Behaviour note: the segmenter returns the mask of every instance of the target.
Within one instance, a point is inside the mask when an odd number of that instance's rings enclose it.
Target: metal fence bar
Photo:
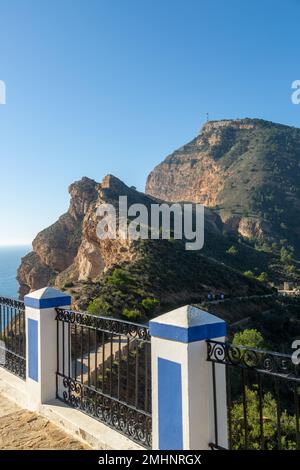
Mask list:
[[[23,302],[3,297],[0,297],[0,351],[1,355],[0,360],[0,366],[8,370],[23,379],[26,379],[26,343],[25,320],[25,307]]]
[[[260,431],[260,437],[261,449],[264,450],[264,433],[263,414],[263,389],[262,382],[263,378],[261,374],[257,373],[258,390],[259,398],[259,411]]]
[[[295,405],[296,423],[296,432],[297,450],[299,450],[300,448],[300,441],[299,422],[299,403],[298,388],[296,384],[294,384],[294,397]]]
[[[229,343],[211,340],[207,342],[207,360],[212,362],[212,375],[213,383],[212,398],[214,406],[215,442],[209,444],[214,449],[219,449],[217,431],[218,413],[215,388],[215,364],[223,364],[226,369],[226,386],[228,414],[229,449],[276,450],[285,450],[300,449],[299,414],[300,366],[293,363],[291,355],[234,345]]]
[[[149,358],[150,338],[148,326],[63,309],[57,309],[57,326],[60,331],[58,345],[58,356],[63,361],[58,363],[57,372],[57,396],[66,403],[117,430],[147,448],[151,448],[151,431],[152,425],[150,392],[149,387],[151,383],[151,369],[149,365]],[[65,365],[71,361],[71,370],[75,369],[75,377]],[[64,334],[64,328],[68,325],[70,329],[70,336]],[[71,344],[67,349],[62,343],[67,341]],[[140,364],[147,365],[144,369]],[[80,365],[77,371],[77,361]],[[140,398],[146,392],[145,398]]]

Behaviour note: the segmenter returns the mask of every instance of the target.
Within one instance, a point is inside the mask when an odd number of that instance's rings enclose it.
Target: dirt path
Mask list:
[[[67,434],[58,427],[51,423],[45,418],[35,413],[22,409],[2,395],[0,395],[0,450],[26,450],[49,449],[53,450],[57,449],[66,450],[88,450],[89,448],[71,436]]]

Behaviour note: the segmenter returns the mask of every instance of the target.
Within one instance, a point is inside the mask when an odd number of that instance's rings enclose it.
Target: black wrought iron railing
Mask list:
[[[25,319],[25,310],[24,303],[22,302],[7,298],[0,297],[0,366],[3,367],[23,379],[26,379],[26,342]]]
[[[107,425],[117,430],[147,448],[151,447],[152,422],[151,415],[151,347],[148,327],[141,325],[114,319],[61,309],[57,309],[57,342],[58,346],[57,381],[57,397],[66,403],[103,422]]]
[[[244,347],[216,341],[207,341],[208,361],[212,362],[213,388],[212,393],[214,405],[215,436],[214,441],[210,444],[213,449],[220,449],[220,437],[218,427],[218,406],[216,388],[216,368],[223,364],[226,369],[229,449],[274,450],[287,450],[300,449],[299,405],[300,389],[300,366],[295,363],[290,355]]]

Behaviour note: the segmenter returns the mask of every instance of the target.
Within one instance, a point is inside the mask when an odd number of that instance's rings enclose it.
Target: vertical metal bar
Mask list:
[[[91,349],[90,332],[90,328],[88,328],[88,384],[90,387],[90,361]]]
[[[0,306],[0,330],[1,338],[3,334],[2,329],[2,323],[3,307],[1,303]]]
[[[13,351],[14,351],[14,342],[13,325],[13,308],[11,307],[9,308],[10,316],[9,330],[10,336],[10,350]]]
[[[232,409],[231,388],[231,387],[230,366],[227,364],[225,365],[226,371],[226,391],[227,399],[228,419],[228,426],[229,450],[233,449],[232,448],[232,424],[231,415]]]
[[[215,364],[216,363],[212,362],[212,368],[213,388],[213,397],[214,417],[214,423],[215,441],[215,445],[218,446],[218,423],[217,408],[216,389],[215,367]]]
[[[246,386],[246,371],[243,367],[242,370],[242,377],[243,397],[243,411],[244,427],[244,431],[245,447],[246,451],[248,448],[248,431],[247,412],[247,405]]]
[[[60,353],[59,342],[59,322],[60,321],[56,320],[57,324],[57,339],[57,362],[56,379],[56,395],[57,399],[59,395],[58,384],[58,374],[60,370],[59,367],[59,357]]]
[[[62,321],[62,371],[64,377],[65,375],[65,323],[66,322]]]
[[[77,326],[75,322],[74,327],[74,361],[74,377],[76,381],[77,379]]]
[[[83,326],[81,326],[81,382],[83,385]]]
[[[102,392],[105,392],[105,334],[106,333],[102,332]]]
[[[95,328],[95,387],[97,390],[98,386],[98,363],[97,359],[98,347],[97,335],[97,331]]]
[[[17,342],[18,342],[17,329],[17,309],[14,309],[14,352],[17,353],[18,353]]]
[[[279,385],[277,377],[275,375],[274,379],[275,383],[276,404],[276,408],[277,426],[277,434],[278,450],[282,449],[281,448],[281,428],[280,417],[281,413],[280,402]]]
[[[130,341],[128,336],[127,338],[127,349],[126,374],[126,400],[128,404],[129,402],[129,396],[130,390],[129,377],[130,363],[129,365],[130,359]]]
[[[296,428],[296,447],[298,451],[300,448],[300,439],[299,420],[299,403],[298,388],[297,383],[294,383],[294,392],[295,410]]]
[[[263,414],[263,395],[262,388],[263,390],[262,383],[262,373],[261,375],[258,371],[257,373],[258,383],[259,407],[259,411],[260,429],[260,435],[261,449],[259,450],[264,450],[264,433]]]
[[[110,336],[110,395],[112,395],[112,388],[113,382],[112,384],[113,376],[112,378],[113,370],[113,344],[114,336],[112,333]]]
[[[121,351],[121,335],[119,335],[118,340],[118,389],[117,394],[119,401],[120,399],[120,391],[121,373],[121,366],[122,362]]]
[[[135,407],[138,408],[139,402],[139,342],[138,340],[134,340],[136,341],[136,352],[135,371]]]
[[[145,388],[144,392],[145,398],[144,405],[144,409],[147,413],[149,411],[148,408],[149,395],[148,394],[149,379],[148,374],[149,374],[148,361],[148,348],[149,344],[146,342],[144,342],[143,347],[144,345],[145,363],[145,368],[144,366],[145,374]]]
[[[11,307],[7,306],[7,319],[6,323],[7,337],[7,349],[10,350],[10,332],[9,325],[10,321],[9,323],[10,313],[10,308]]]
[[[68,323],[68,374],[71,379],[72,377],[72,354],[71,337],[71,325],[72,324]]]
[[[13,350],[13,346],[12,341],[13,343],[13,337],[12,332],[13,334],[12,327],[12,307],[8,307],[8,327],[7,325],[8,330],[9,348],[10,352],[11,351]]]
[[[21,318],[22,312],[23,311],[19,310],[18,317],[18,353],[20,357],[22,357],[21,342]],[[1,332],[1,327],[0,330]]]
[[[23,323],[23,357],[26,358],[26,327],[25,311],[24,309],[22,313]]]
[[[3,318],[3,322],[4,334],[3,336],[4,340],[4,345],[6,350],[7,348],[6,333],[6,329],[7,313],[7,308],[4,304],[3,309],[3,313],[4,313]]]

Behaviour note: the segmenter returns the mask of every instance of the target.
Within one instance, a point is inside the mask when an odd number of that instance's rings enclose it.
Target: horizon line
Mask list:
[[[23,242],[25,243],[21,242],[23,243],[7,243],[1,244],[0,242],[0,248],[3,247],[16,247],[21,246],[19,247],[23,246],[25,247],[26,246],[32,246],[32,243],[30,242]]]

